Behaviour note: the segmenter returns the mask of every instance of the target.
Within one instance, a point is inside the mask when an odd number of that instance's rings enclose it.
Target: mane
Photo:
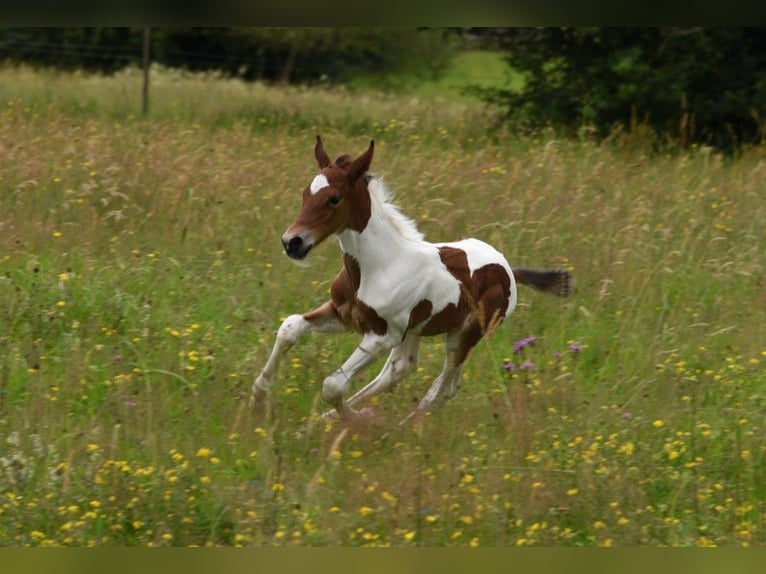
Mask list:
[[[392,203],[393,198],[393,194],[380,177],[372,175],[368,175],[368,190],[370,194],[373,210],[378,213],[387,221],[400,232],[403,237],[412,241],[424,241],[424,234],[418,230],[414,221],[403,214],[400,208]]]

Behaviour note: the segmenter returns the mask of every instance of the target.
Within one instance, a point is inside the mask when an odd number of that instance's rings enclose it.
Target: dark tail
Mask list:
[[[517,283],[526,285],[540,291],[562,297],[570,296],[574,291],[575,287],[574,277],[566,269],[548,270],[512,269],[514,276]]]

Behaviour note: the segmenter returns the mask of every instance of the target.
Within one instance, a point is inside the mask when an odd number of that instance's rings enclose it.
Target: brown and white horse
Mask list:
[[[368,409],[357,410],[357,404],[393,386],[417,367],[421,337],[446,333],[446,356],[443,369],[413,412],[402,423],[423,412],[436,410],[457,393],[465,361],[473,347],[513,312],[517,301],[516,283],[561,296],[571,294],[574,280],[566,270],[537,271],[511,268],[502,254],[484,242],[471,238],[448,243],[428,243],[412,222],[393,205],[382,181],[369,173],[375,141],[356,160],[343,154],[332,163],[318,135],[314,152],[320,171],[303,191],[303,206],[296,220],[281,237],[287,256],[300,261],[331,234],[339,239],[344,265],[332,283],[330,300],[310,312],[288,316],[278,330],[275,344],[264,368],[252,386],[251,407],[263,405],[283,354],[306,332],[344,332],[352,329],[362,335],[361,343],[341,367],[324,379],[321,397],[345,420],[368,414]],[[348,387],[359,372],[390,350],[390,356],[377,377],[348,399],[344,398]]]

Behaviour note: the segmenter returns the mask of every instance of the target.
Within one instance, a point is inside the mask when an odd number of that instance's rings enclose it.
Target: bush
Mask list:
[[[506,108],[508,119],[526,127],[552,126],[574,132],[584,126],[592,127],[603,138],[617,126],[648,125],[659,135],[684,145],[702,143],[730,150],[743,144],[760,142],[763,136],[762,118],[766,108],[766,31],[755,28],[678,29],[674,28],[546,28],[532,29],[495,30],[494,34],[507,53],[508,65],[525,75],[524,87],[519,91],[488,89],[478,90],[486,101]]]

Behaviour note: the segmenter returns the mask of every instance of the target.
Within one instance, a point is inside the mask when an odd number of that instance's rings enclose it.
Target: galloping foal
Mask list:
[[[448,243],[428,243],[412,222],[393,205],[382,181],[369,173],[375,141],[356,160],[343,154],[332,163],[318,135],[314,152],[320,171],[303,191],[303,206],[297,218],[281,238],[288,257],[299,260],[332,234],[339,239],[344,265],[332,283],[330,300],[310,312],[288,316],[278,330],[275,344],[264,368],[252,386],[251,408],[264,401],[282,356],[305,332],[344,332],[353,329],[362,335],[361,343],[341,367],[324,379],[321,397],[345,420],[369,414],[367,409],[357,410],[357,404],[393,386],[417,367],[421,337],[446,333],[446,356],[443,369],[413,412],[402,423],[424,412],[437,409],[458,392],[464,364],[472,348],[514,311],[517,300],[516,283],[564,297],[573,291],[574,281],[567,270],[542,270],[512,269],[502,254],[484,242],[471,238]],[[376,378],[348,399],[344,398],[351,382],[360,371],[390,350],[389,358]],[[336,414],[331,409],[324,416]]]

